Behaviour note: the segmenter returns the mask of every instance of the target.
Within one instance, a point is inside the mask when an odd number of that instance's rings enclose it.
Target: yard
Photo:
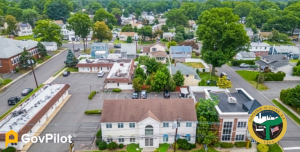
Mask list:
[[[272,46],[274,45],[278,46],[279,45],[290,45],[295,46],[295,44],[289,41],[285,42],[275,42],[269,41],[265,41],[263,42],[267,43]]]
[[[52,57],[48,55],[49,56],[47,56],[42,59],[37,60],[37,63],[40,64],[46,61]]]
[[[138,43],[139,44],[143,44],[141,45],[146,44],[154,44],[156,42],[154,41],[143,41],[139,40]]]
[[[6,85],[12,81],[12,79],[3,79],[3,83],[4,81],[3,85],[0,85],[0,88]]]
[[[69,67],[65,70],[67,71],[74,72],[78,72],[78,68],[76,67]]]
[[[300,118],[299,118],[291,112],[290,111],[289,109],[288,109],[276,100],[274,99],[273,98],[272,102],[283,111],[284,111],[284,113],[290,117],[292,119],[299,125],[300,125]]]
[[[35,40],[40,41],[41,38],[35,38],[31,35],[27,35],[29,36],[15,36],[14,39],[17,40],[32,40],[37,41]]]
[[[289,62],[295,63],[299,61],[300,61],[299,59],[292,59],[294,60],[289,60]]]
[[[127,43],[125,41],[121,41],[117,39],[114,41],[114,44]]]
[[[209,80],[213,80],[217,81],[219,77],[215,75],[210,75],[210,73],[208,72],[203,72],[205,73],[201,72],[200,71],[199,76],[200,78],[206,80],[206,81]]]
[[[201,62],[185,62],[184,64],[188,66],[190,66],[194,68],[205,68]]]
[[[257,84],[257,79],[256,79],[259,73],[260,72],[250,71],[240,70],[242,71],[236,71],[237,73],[247,81],[255,88],[256,88]],[[258,83],[258,88],[256,89],[261,90],[268,90],[269,88],[265,85],[262,83]]]

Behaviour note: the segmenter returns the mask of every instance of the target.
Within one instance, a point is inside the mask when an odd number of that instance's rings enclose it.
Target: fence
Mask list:
[[[185,61],[185,62],[189,62],[202,63],[202,66],[203,64],[204,68],[199,68],[198,67],[199,71],[201,71],[202,73],[203,69],[205,69],[205,72],[210,72],[210,68],[207,64],[207,62],[206,64],[203,60],[199,59],[190,59],[186,58]],[[193,68],[196,70],[197,68]]]

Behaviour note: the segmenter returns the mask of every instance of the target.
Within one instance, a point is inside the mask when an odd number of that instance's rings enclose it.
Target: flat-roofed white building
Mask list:
[[[22,142],[21,138],[23,134],[27,134],[31,137],[34,136],[47,120],[65,98],[67,97],[70,86],[67,84],[47,84],[41,88],[21,104],[16,107],[13,111],[8,114],[2,119],[0,121],[0,149],[5,149],[5,134],[11,130],[18,133],[18,143],[9,143],[8,146],[13,147],[20,151],[26,144]]]

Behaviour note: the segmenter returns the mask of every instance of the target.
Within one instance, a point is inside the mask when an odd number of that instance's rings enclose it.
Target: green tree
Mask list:
[[[119,8],[113,8],[111,14],[116,15],[120,15],[121,17],[122,13],[122,10]]]
[[[35,29],[33,29],[33,34],[35,35],[39,35],[39,36],[41,39],[41,41],[48,42],[56,42],[58,46],[61,46],[62,44],[61,39],[62,35],[61,34],[61,27],[58,25],[49,20],[41,20],[37,22],[36,25]]]
[[[168,25],[170,27],[175,27],[180,25],[187,26],[188,22],[188,17],[186,15],[186,11],[182,9],[174,9],[170,10],[170,11],[166,13],[167,20],[166,21],[166,25]]]
[[[151,39],[153,34],[152,31],[152,27],[150,26],[144,26],[140,29],[138,29],[138,34],[141,35],[142,35],[142,39],[145,40],[145,37],[150,37]]]
[[[4,80],[0,77],[0,86],[4,84]]]
[[[265,10],[260,9],[262,8],[255,8],[251,9],[251,10],[249,14],[246,18],[246,22],[248,17],[252,17],[253,21],[253,22],[258,28],[262,27],[262,24],[267,22],[270,17],[270,14]]]
[[[54,1],[50,2],[48,6],[46,8],[46,12],[45,14],[49,16],[50,19],[57,20],[63,20],[64,24],[66,22],[70,15],[69,8],[68,10],[68,5],[64,3],[61,1]]]
[[[219,86],[219,88],[231,88],[232,86],[231,81],[228,80],[226,76],[221,77],[223,78],[218,78],[217,86]]]
[[[178,43],[182,42],[183,40],[184,42],[184,37],[182,33],[181,32],[177,32],[175,35],[174,40]]]
[[[197,16],[198,18],[196,11],[197,13],[196,9],[197,10],[195,3],[191,2],[185,2],[187,3],[183,3],[180,8],[181,9],[185,10],[186,12],[186,14],[189,20],[197,20]]]
[[[169,50],[171,46],[177,46],[177,42],[175,41],[170,41],[172,42],[169,42],[167,47],[168,47]]]
[[[273,9],[279,10],[279,8],[275,3],[270,1],[263,0],[261,1],[260,1],[258,5],[259,5],[259,6],[262,10]]]
[[[16,17],[17,22],[18,21],[22,21],[22,9],[15,7],[9,7],[6,14],[8,15],[12,15],[12,16]]]
[[[279,40],[279,31],[275,29],[273,29],[271,35],[269,36],[269,40],[273,41],[274,42],[280,41]]]
[[[173,75],[173,79],[177,87],[178,86],[182,86],[184,83],[185,77],[184,79],[183,75],[180,70],[177,70],[175,74]]]
[[[29,66],[29,63],[28,62],[30,53],[24,48],[24,49],[20,56],[19,60],[19,64],[21,68],[25,68]]]
[[[117,22],[117,20],[114,15],[106,11],[106,10],[102,8],[97,11],[96,12],[93,19],[94,19],[94,22],[101,21],[105,21],[106,25],[112,30],[113,28],[113,24],[114,26]]]
[[[128,36],[126,42],[128,43],[132,43],[132,39],[131,36]]]
[[[31,9],[33,6],[33,2],[30,0],[21,0],[20,7],[22,9]]]
[[[91,28],[93,25],[93,24],[88,15],[84,13],[80,12],[77,12],[68,19],[68,24],[69,24],[67,28],[70,30],[73,30],[75,32],[75,36],[76,35],[83,39],[84,52],[86,49],[87,42],[85,41],[88,35],[90,34]]]
[[[155,7],[153,3],[148,3],[142,7],[142,10],[146,12],[150,12],[155,10]]]
[[[147,68],[147,72],[150,74],[154,72],[156,72],[157,68],[158,70],[158,65],[155,58],[151,58],[151,59],[146,60],[145,65]]]
[[[197,22],[199,26],[197,32],[198,38],[202,41],[203,45],[201,50],[201,54],[203,59],[206,63],[212,64],[212,74],[215,75],[215,67],[219,67],[226,63],[234,57],[239,51],[245,50],[245,46],[249,46],[249,38],[246,33],[242,24],[236,24],[239,20],[239,16],[232,13],[232,9],[228,8],[213,8],[202,13],[199,17]]]
[[[46,57],[48,55],[45,47],[41,42],[38,42],[37,47],[37,51],[38,49],[39,54],[42,58]]]
[[[75,67],[77,65],[78,61],[78,59],[76,58],[71,50],[72,49],[69,49],[65,63],[67,67]]]
[[[17,22],[15,17],[11,15],[7,15],[5,18],[5,22],[6,22],[8,26],[6,30],[7,32],[7,34],[13,34],[17,28]]]
[[[47,0],[34,0],[33,3],[34,7],[33,5],[33,9],[37,11],[39,15],[40,14],[43,14],[44,8],[44,6]]]
[[[132,83],[133,85],[134,90],[139,92],[140,91],[141,91],[143,83],[143,81],[141,77],[137,77],[135,78],[134,78]]]
[[[113,8],[117,8],[122,9],[122,6],[118,4],[115,0],[111,1],[110,1],[107,6],[107,10],[110,14],[112,12]]]
[[[102,5],[96,2],[92,3],[89,13],[91,14],[95,14],[96,11],[102,8],[103,8]]]
[[[129,13],[128,9],[125,9],[123,13],[123,16],[127,18],[128,16],[129,18]]]
[[[93,33],[93,38],[97,38],[99,42],[102,42],[104,40],[109,40],[109,42],[112,38],[112,33],[111,31],[105,23],[104,21],[100,22],[98,21],[94,24]]]
[[[139,64],[143,65],[147,65],[146,64],[150,58],[147,56],[139,56]]]
[[[288,35],[283,33],[279,33],[278,36],[279,41],[281,41],[285,42],[289,41],[289,39]]]
[[[176,87],[175,81],[170,77],[169,76],[167,83],[165,87],[165,90],[174,91],[175,91]]]
[[[167,25],[162,25],[161,28],[162,31],[167,32],[169,31],[167,30],[169,30]]]
[[[128,25],[124,25],[121,31],[124,32],[134,32],[134,29],[131,24],[126,24]]]
[[[246,2],[242,2],[238,4],[234,7],[233,12],[238,15],[240,16],[238,17],[244,17],[248,16],[248,15],[253,7],[250,3]]]
[[[201,115],[198,119],[199,122],[202,122],[198,124],[197,131],[196,129],[197,133],[198,134],[201,136],[197,137],[197,142],[203,144],[201,143],[209,145],[210,144],[215,141],[217,141],[217,136],[216,138],[217,133],[216,131],[212,131],[210,128],[209,122],[206,121],[208,120],[204,117],[202,116]]]
[[[141,10],[137,8],[135,11],[135,15],[136,19],[140,19],[139,18],[141,15]]]
[[[134,13],[135,9],[130,3],[129,6],[124,10],[127,10],[130,14]]]
[[[143,69],[141,67],[137,67],[135,70],[134,76],[136,77],[134,78],[141,77],[143,81],[144,79],[145,81],[146,75],[147,74],[145,74]]]
[[[24,9],[22,13],[23,17],[23,21],[26,22],[28,22],[34,29],[35,25],[36,24],[34,24],[37,19],[38,15],[38,12],[36,10],[32,9]]]
[[[158,70],[155,75],[154,78],[153,82],[151,83],[151,87],[154,91],[158,92],[162,91],[165,87],[168,81],[167,82],[168,78],[167,80],[167,75],[159,70]]]

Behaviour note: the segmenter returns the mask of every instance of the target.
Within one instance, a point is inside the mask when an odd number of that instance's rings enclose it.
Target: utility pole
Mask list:
[[[28,55],[31,67],[32,72],[35,80],[36,86],[36,88],[38,88],[38,84],[37,81],[33,67],[32,56],[30,55]]]
[[[73,50],[74,55],[75,57],[75,53],[74,44],[75,38],[72,38]]]
[[[180,122],[181,118],[178,117],[180,116],[178,116],[176,121],[175,121],[173,125],[173,130],[175,126],[176,128],[175,135],[174,140],[175,138],[174,152],[176,152],[177,136],[178,128],[178,126]]]

